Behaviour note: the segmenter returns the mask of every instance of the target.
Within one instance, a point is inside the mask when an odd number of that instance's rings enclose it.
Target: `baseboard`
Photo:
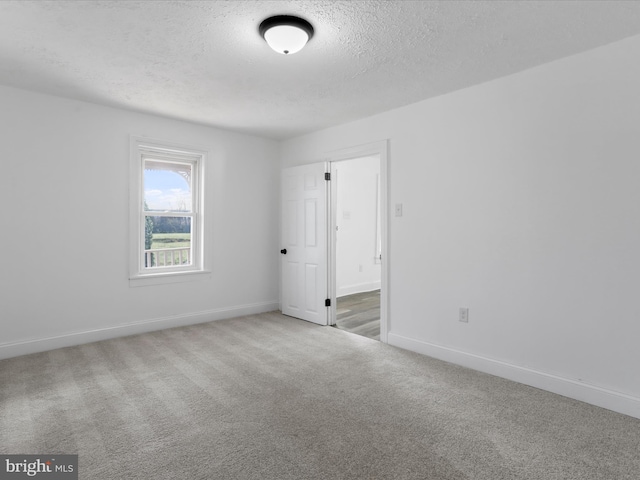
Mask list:
[[[276,301],[271,301],[217,309],[192,313],[170,316],[88,331],[75,332],[58,336],[10,343],[0,344],[0,359],[4,359],[18,356],[88,343],[164,329],[201,323],[278,310],[280,304]]]
[[[338,298],[343,296],[372,291],[381,289],[381,281],[376,282],[371,282],[340,287],[337,288],[336,297]]]
[[[388,333],[388,344],[429,356],[452,363],[531,386],[637,418],[640,418],[640,398],[613,391],[593,385],[522,367],[450,348],[416,340],[392,333]]]

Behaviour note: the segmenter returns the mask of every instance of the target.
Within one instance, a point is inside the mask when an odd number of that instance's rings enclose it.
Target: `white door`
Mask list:
[[[281,239],[282,283],[281,287],[282,297],[282,313],[291,316],[323,325],[328,325],[328,309],[324,302],[329,298],[328,292],[327,211],[327,181],[325,180],[328,164],[323,162],[314,164],[282,169],[282,224]]]

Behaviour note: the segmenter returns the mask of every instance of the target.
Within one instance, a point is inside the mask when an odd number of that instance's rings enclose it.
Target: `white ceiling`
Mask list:
[[[48,93],[281,139],[335,125],[490,80],[640,33],[640,1],[238,1],[21,1],[0,1],[0,84]],[[271,51],[256,31],[261,20],[275,14],[296,14],[312,22],[317,32],[304,51],[288,57]]]

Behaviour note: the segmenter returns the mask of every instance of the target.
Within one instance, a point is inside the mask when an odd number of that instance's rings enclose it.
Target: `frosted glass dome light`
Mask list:
[[[298,17],[281,15],[283,16],[276,16],[265,19],[259,26],[259,32],[269,46],[275,51],[282,54],[292,54],[300,51],[313,36],[314,30],[310,23]]]

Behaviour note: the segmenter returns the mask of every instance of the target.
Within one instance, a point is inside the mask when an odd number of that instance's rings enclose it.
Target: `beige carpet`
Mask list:
[[[80,478],[93,480],[114,479],[470,479],[477,480],[524,479],[637,480],[640,476],[640,420],[384,345],[334,328],[318,326],[271,313],[129,337],[0,361],[0,453],[79,454]]]

